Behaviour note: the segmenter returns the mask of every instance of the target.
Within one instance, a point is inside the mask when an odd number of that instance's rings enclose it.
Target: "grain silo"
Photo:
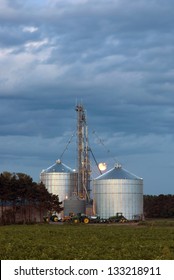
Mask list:
[[[116,164],[112,169],[93,180],[93,204],[94,214],[98,214],[102,218],[106,219],[121,212],[125,217],[126,219],[131,220],[137,219],[137,217],[140,218],[143,216],[143,179],[136,176],[123,169],[120,164]]]
[[[55,194],[59,196],[59,201],[62,201],[72,196],[73,192],[77,191],[77,172],[76,172],[66,165],[64,164],[59,160],[57,160],[56,163],[41,172],[40,177],[41,180],[44,184],[49,192]]]

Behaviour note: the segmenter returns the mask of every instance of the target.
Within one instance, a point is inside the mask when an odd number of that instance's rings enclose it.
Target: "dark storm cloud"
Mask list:
[[[174,42],[174,31],[173,27],[174,7],[173,1],[118,0],[98,1],[87,0],[23,1],[10,1],[0,0],[0,132],[1,145],[0,150],[2,161],[1,170],[8,169],[14,170],[22,169],[38,178],[40,170],[45,168],[61,155],[76,126],[76,117],[75,106],[77,102],[82,102],[87,110],[90,142],[98,161],[106,159],[111,160],[118,157],[132,171],[143,177],[154,176],[148,168],[149,162],[157,165],[156,169],[161,167],[158,162],[163,161],[166,166],[172,166],[174,160],[169,156],[173,151],[173,142],[174,132],[173,128],[174,114],[173,106],[174,74],[173,62]],[[71,167],[75,166],[74,152],[76,141],[73,137],[72,147],[68,147],[63,158]],[[158,192],[150,181],[146,179],[148,183],[147,192]],[[166,169],[166,177],[171,178],[170,168]],[[173,191],[169,186],[169,192]]]

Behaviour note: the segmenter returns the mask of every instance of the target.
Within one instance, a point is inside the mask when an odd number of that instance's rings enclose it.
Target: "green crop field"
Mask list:
[[[159,221],[152,221],[138,224],[128,224],[124,225],[114,224],[90,224],[86,225],[82,224],[73,225],[69,224],[47,224],[25,225],[18,225],[0,226],[0,256],[1,260],[31,260],[35,259],[40,260],[90,260],[141,260],[153,260],[174,259],[174,220],[161,220]]]

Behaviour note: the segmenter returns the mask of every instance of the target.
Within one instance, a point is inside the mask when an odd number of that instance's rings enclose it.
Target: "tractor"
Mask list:
[[[129,221],[123,216],[124,215],[120,212],[117,212],[115,216],[113,216],[109,217],[109,221],[110,223],[114,223],[118,222],[119,223],[124,223]]]
[[[81,223],[88,224],[90,221],[89,217],[85,214],[81,213],[73,214],[75,213],[70,213],[69,216],[65,216],[62,220],[63,222],[70,223],[74,223],[76,224]]]
[[[76,223],[81,223],[88,224],[90,221],[89,217],[85,214],[81,213],[77,213],[77,214],[71,217],[71,220],[72,222],[78,224]]]
[[[53,222],[59,222],[60,220],[57,213],[55,212],[49,212],[48,215],[43,217],[44,222],[48,222],[46,223]]]

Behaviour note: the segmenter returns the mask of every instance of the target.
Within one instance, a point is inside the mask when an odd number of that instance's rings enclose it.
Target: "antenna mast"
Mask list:
[[[78,165],[78,196],[87,200],[88,202],[90,199],[90,164],[89,157],[88,136],[88,129],[87,125],[85,112],[83,107],[80,103],[76,106],[77,116],[77,155],[78,161],[77,159]]]

